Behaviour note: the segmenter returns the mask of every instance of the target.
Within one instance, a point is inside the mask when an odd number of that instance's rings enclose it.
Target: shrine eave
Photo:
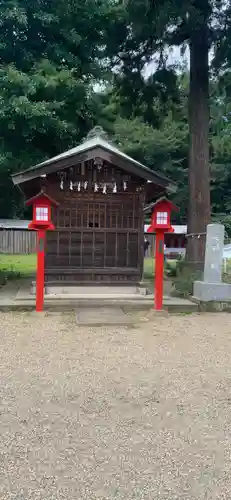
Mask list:
[[[147,167],[124,153],[110,143],[99,137],[94,137],[67,151],[34,166],[13,175],[12,178],[14,184],[23,188],[22,184],[45,175],[72,167],[78,163],[99,157],[120,168],[131,174],[137,175],[142,179],[152,183],[163,188],[170,193],[176,191],[176,184],[172,182],[169,178]]]

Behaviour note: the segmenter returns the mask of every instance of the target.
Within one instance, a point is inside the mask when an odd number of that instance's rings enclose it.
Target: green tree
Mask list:
[[[178,184],[178,191],[174,198],[175,203],[181,208],[180,213],[181,220],[185,220],[186,216],[185,212],[187,197],[187,158],[188,136],[188,126],[183,122],[177,121],[173,121],[170,113],[159,128],[155,129],[151,126],[142,122],[137,118],[133,120],[118,119],[114,125],[114,138],[116,142],[125,152],[151,168],[175,179]]]
[[[231,145],[230,141],[231,127],[231,74],[229,70],[219,78],[213,79],[211,86],[210,111],[210,134],[211,156],[211,179],[212,211],[213,217],[226,225],[229,236],[231,236],[230,226],[231,198]]]
[[[12,187],[10,174],[19,169],[25,168],[47,157],[54,155],[80,141],[90,128],[99,123],[105,125],[107,118],[101,106],[101,98],[94,93],[93,84],[96,79],[104,77],[104,67],[102,63],[104,52],[102,28],[106,18],[105,3],[93,0],[81,0],[76,3],[72,0],[52,2],[45,0],[5,0],[0,2],[0,117],[1,121],[0,142],[0,217],[20,215],[24,208],[19,199],[19,192]]]
[[[56,68],[67,68],[76,71],[77,77],[97,77],[101,74],[100,63],[103,53],[104,46],[103,27],[106,20],[106,3],[99,0],[58,0],[54,2],[47,0],[0,0],[0,60],[3,65],[14,64],[17,69],[27,72],[33,67],[35,63],[43,59],[47,59],[54,64]]]
[[[150,0],[128,0],[122,5],[114,4],[114,11],[118,13],[117,31],[115,21],[108,25],[108,34],[114,33],[114,38],[110,37],[109,48],[113,64],[117,64],[120,72],[132,82],[134,74],[142,72],[146,64],[158,59],[155,63],[158,68],[166,68],[166,49],[177,45],[184,49],[188,44],[190,52],[190,69],[188,107],[188,119],[190,136],[189,157],[189,188],[188,229],[190,233],[204,232],[207,224],[210,219],[210,182],[209,159],[209,65],[208,61],[209,51],[212,46],[217,50],[217,59],[220,65],[224,53],[218,50],[221,39],[229,36],[230,24],[226,25],[230,18],[229,5],[225,0],[188,0],[184,3],[180,0],[158,0],[154,2]],[[189,239],[187,252],[189,261],[199,261],[203,259],[204,248],[198,239]],[[228,49],[228,42],[223,44],[227,55]],[[126,30],[123,26],[123,20],[126,25]]]
[[[117,118],[114,124],[114,140],[129,154],[150,167],[158,170],[177,181],[178,189],[173,201],[180,207],[180,212],[175,221],[187,224],[188,198],[188,158],[189,136],[187,117],[187,89],[189,77],[188,73],[184,73],[178,76],[177,82],[179,101],[177,106],[171,106],[167,116],[163,116],[161,125],[157,126],[149,125],[138,117],[131,119]],[[220,78],[216,77],[211,79],[210,88],[210,130],[209,135],[211,182],[211,207],[212,219],[224,223],[226,227],[227,234],[231,237],[231,219],[230,215],[231,209],[231,144],[230,140],[231,130],[231,76],[228,72]],[[109,99],[109,109],[118,110],[120,106],[117,102],[117,92],[114,102],[110,93],[104,97]],[[119,114],[115,111],[115,116]]]

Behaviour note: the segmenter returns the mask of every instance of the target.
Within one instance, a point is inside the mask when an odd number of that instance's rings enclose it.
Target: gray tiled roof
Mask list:
[[[26,220],[12,219],[0,219],[0,229],[28,229],[28,225],[31,221]]]
[[[99,136],[94,136],[96,137],[91,138],[68,150],[62,153],[40,163],[26,170],[34,170],[40,167],[47,166],[56,162],[63,159],[67,159],[73,156],[83,153],[96,147],[101,147],[106,150],[117,155],[138,166],[148,171],[151,170],[141,163],[124,153],[116,147]]]
[[[175,191],[176,187],[174,183],[164,175],[154,171],[123,152],[116,146],[106,139],[105,135],[100,131],[100,127],[95,127],[88,135],[86,139],[76,146],[66,151],[25,170],[15,174],[12,177],[14,184],[20,184],[29,180],[40,176],[46,174],[50,171],[55,171],[56,169],[65,168],[65,166],[59,164],[64,161],[93,150],[99,148],[115,156],[115,164],[116,162],[116,157],[121,159],[128,165],[132,165],[136,169],[138,174],[149,182],[159,183],[170,191]]]

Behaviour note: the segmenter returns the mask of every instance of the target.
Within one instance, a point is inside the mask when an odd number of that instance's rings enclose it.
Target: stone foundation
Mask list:
[[[194,282],[193,292],[194,298],[199,301],[206,302],[218,302],[227,301],[231,300],[231,284],[227,284],[222,282],[218,283],[210,283],[199,281]]]

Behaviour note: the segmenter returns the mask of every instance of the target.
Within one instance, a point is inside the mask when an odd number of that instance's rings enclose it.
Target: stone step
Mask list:
[[[80,297],[100,295],[121,296],[123,297],[127,295],[146,295],[150,293],[147,288],[143,286],[129,285],[131,286],[117,284],[116,286],[110,285],[98,285],[100,284],[81,286],[82,285],[57,284],[51,285],[50,284],[45,286],[45,296],[57,296],[64,295]],[[35,295],[36,291],[36,287],[35,283],[32,283],[31,290],[31,294]]]
[[[99,308],[104,306],[121,307],[128,310],[142,310],[153,309],[154,305],[154,298],[153,294],[145,295],[141,293],[118,295],[117,294],[112,296],[108,293],[102,295],[102,287],[94,287],[94,293],[97,289],[98,293],[82,295],[77,295],[63,294],[56,296],[46,295],[44,308],[45,310],[67,312],[75,310],[79,307],[86,309],[91,307],[95,307]],[[0,288],[0,310],[5,311],[16,310],[31,311],[35,311],[35,295],[30,294],[30,288],[31,282],[28,280],[19,280],[14,282],[9,281],[4,287]],[[177,313],[189,313],[198,311],[198,304],[185,299],[170,296],[166,294],[164,297],[164,309],[170,312]]]
[[[66,295],[80,297],[93,297],[99,294],[102,296],[106,295],[115,296],[120,296],[135,295],[139,293],[136,287],[126,286],[127,287],[116,286],[118,287],[110,286],[105,286],[101,287],[97,286],[66,286],[68,287],[62,286],[46,286],[45,291],[47,296],[51,295],[52,296]]]
[[[145,310],[153,308],[154,301],[153,297],[141,297],[143,296],[133,298],[129,297],[119,298],[108,298],[95,297],[89,300],[89,298],[57,297],[52,298],[50,295],[49,297],[45,297],[44,308],[46,310],[54,310],[58,311],[73,310],[80,307],[83,308],[98,307],[98,308],[106,306],[116,307],[120,306],[124,309],[129,309]],[[163,308],[169,312],[174,313],[190,313],[198,311],[198,305],[188,300],[184,299],[164,298]],[[0,306],[0,310],[6,310],[10,309],[17,310],[35,310],[35,297],[25,298],[15,300],[8,304],[7,301],[1,301]]]
[[[85,309],[81,307],[76,309],[76,321],[79,326],[122,326],[133,325],[135,322],[135,318],[131,315],[125,312],[122,307],[117,307],[105,306],[103,307],[92,307]]]
[[[81,293],[70,293],[44,294],[44,301],[55,301],[62,300],[67,301],[71,300],[73,301],[77,301],[108,300],[117,300],[122,302],[124,300],[132,300],[136,301],[148,299],[148,300],[152,299],[152,295],[143,295],[137,292],[128,294],[129,293],[116,293],[108,292],[88,293],[82,291]],[[15,300],[17,301],[24,300],[35,301],[35,295],[29,294],[22,290],[19,290],[16,295]]]

